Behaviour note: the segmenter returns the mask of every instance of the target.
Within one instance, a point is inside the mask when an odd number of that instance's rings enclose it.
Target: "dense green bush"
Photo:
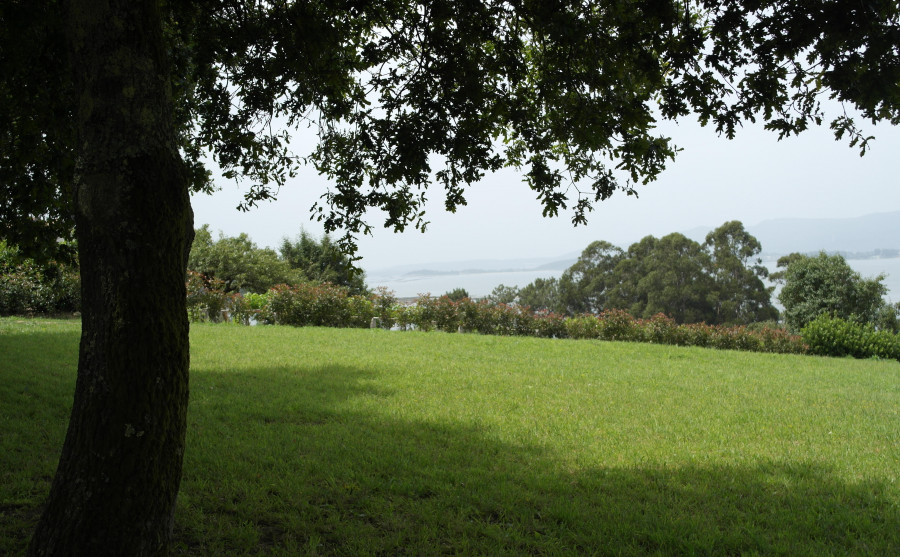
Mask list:
[[[429,295],[425,295],[418,298],[417,305],[420,309],[418,316],[419,320],[416,324],[419,329],[428,331],[434,329],[447,332],[456,332],[461,323],[458,316],[456,303],[451,300],[448,296],[433,297]]]
[[[66,313],[79,311],[81,299],[79,274],[77,268],[53,261],[40,265],[31,259],[21,257],[16,247],[8,245],[0,239],[0,315],[27,314],[45,314]]]
[[[639,341],[644,340],[642,322],[634,318],[628,313],[622,310],[612,309],[601,312],[598,319],[600,326],[600,338],[604,340]]]
[[[861,324],[824,314],[807,324],[802,331],[804,342],[809,345],[810,352],[814,354],[839,357],[850,356],[857,358],[864,358],[875,357],[887,359],[900,359],[900,339],[895,333],[886,330],[878,331],[872,324]]]
[[[891,329],[896,328],[896,307],[886,304],[883,298],[888,288],[883,284],[884,274],[865,279],[852,269],[841,255],[831,255],[821,252],[815,258],[795,253],[779,259],[778,266],[786,269],[782,272],[777,273],[772,276],[785,283],[778,297],[784,307],[784,318],[791,331],[799,331],[820,315],[825,314],[862,324],[868,323]]]
[[[250,291],[262,293],[275,284],[300,281],[304,277],[286,261],[280,258],[275,251],[267,248],[259,248],[245,233],[235,237],[227,237],[220,233],[218,239],[214,239],[207,224],[196,230],[188,261],[188,269],[201,274],[206,277],[220,280],[224,291],[229,293]]]
[[[659,344],[684,344],[682,337],[677,334],[679,327],[675,320],[660,313],[658,313],[650,318],[641,322],[641,327],[644,341]]]
[[[389,311],[388,306],[394,298],[392,294],[386,293],[385,299],[377,295],[369,297],[358,295],[349,295],[348,288],[327,283],[321,284],[302,283],[294,286],[279,285],[271,289],[266,295],[264,305],[256,311],[261,323],[301,326],[353,327],[359,328],[370,327],[373,317],[380,317]],[[397,320],[391,314],[387,320],[382,317],[382,327],[389,327]]]
[[[600,338],[600,329],[601,323],[597,318],[591,315],[582,315],[569,318],[565,322],[566,334],[569,338],[576,339],[596,339]]]
[[[293,286],[278,285],[268,291],[268,303],[259,315],[264,323],[303,326],[311,325],[340,327],[349,325],[350,312],[344,301],[347,297],[346,289],[326,284],[321,285],[301,284]]]
[[[534,328],[536,336],[544,338],[564,338],[567,336],[566,327],[566,317],[558,313],[547,311],[541,311],[534,314]]]

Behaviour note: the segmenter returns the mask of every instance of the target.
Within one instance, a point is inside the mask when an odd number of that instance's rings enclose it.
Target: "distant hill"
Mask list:
[[[882,250],[881,257],[898,257],[900,248],[900,211],[840,219],[809,219],[791,218],[767,220],[755,225],[744,223],[748,231],[762,243],[764,257],[770,259],[793,252],[807,253],[821,251],[840,252],[850,259],[854,254],[872,257],[876,251]],[[561,272],[576,262],[581,252],[572,252],[553,257],[522,259],[505,259],[454,261],[409,264],[383,269],[368,270],[369,277],[380,281],[386,277],[406,277],[402,280],[411,280],[416,278],[458,275],[473,275],[503,272],[540,271]],[[702,243],[711,227],[698,227],[681,233]]]
[[[878,250],[888,250],[893,254],[900,246],[900,211],[872,214],[854,218],[830,219],[807,219],[791,218],[767,220],[755,225],[744,223],[748,231],[761,242],[764,255],[780,255],[796,252],[806,253],[823,250],[829,252],[844,252],[850,254],[872,253]],[[684,232],[686,236],[701,242],[712,228],[700,227]]]

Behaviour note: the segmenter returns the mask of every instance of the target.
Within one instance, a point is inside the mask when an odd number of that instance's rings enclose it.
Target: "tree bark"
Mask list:
[[[156,555],[165,553],[170,540],[185,443],[189,356],[185,285],[186,258],[193,234],[187,175],[178,152],[160,12],[155,0],[70,0],[66,6],[74,84],[78,95],[79,167],[75,185],[76,223],[82,279],[83,313],[77,384],[68,431],[48,501],[29,547],[29,555]]]

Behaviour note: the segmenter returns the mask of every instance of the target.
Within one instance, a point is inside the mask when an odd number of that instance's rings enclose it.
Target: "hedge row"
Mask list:
[[[378,288],[373,296],[350,295],[347,288],[330,284],[277,285],[264,294],[225,293],[223,281],[209,278],[189,270],[187,284],[187,302],[189,318],[192,322],[207,321],[215,322],[228,321],[246,325],[253,321],[258,323],[300,326],[355,327],[369,327],[373,317],[380,317],[382,327],[389,328],[393,327],[393,309],[398,300],[386,289]]]
[[[702,324],[679,325],[672,319],[660,314],[648,319],[636,319],[624,311],[610,310],[597,315],[587,315],[571,318],[549,312],[531,312],[529,308],[467,299],[453,301],[447,297],[421,296],[414,305],[399,305],[393,294],[383,288],[371,296],[350,296],[345,288],[326,284],[281,285],[262,295],[225,294],[215,282],[205,281],[199,276],[190,276],[188,283],[188,306],[192,320],[228,320],[247,324],[252,317],[257,323],[302,326],[369,327],[375,317],[380,327],[451,332],[477,332],[483,334],[529,336],[558,338],[615,340],[779,353],[805,353],[807,348],[800,336],[788,334],[784,329],[773,327],[751,328],[713,326]]]
[[[679,325],[671,318],[658,314],[649,319],[636,319],[623,310],[608,310],[596,315],[585,315],[569,318],[550,312],[532,312],[527,308],[495,304],[484,301],[474,302],[467,299],[454,303],[447,298],[421,297],[416,306],[405,309],[406,320],[420,330],[438,329],[449,332],[458,330],[479,332],[484,334],[515,335],[557,338],[613,340],[778,353],[805,353],[806,347],[799,336],[790,334],[783,329],[766,327],[756,330],[745,327],[727,327],[702,324]]]

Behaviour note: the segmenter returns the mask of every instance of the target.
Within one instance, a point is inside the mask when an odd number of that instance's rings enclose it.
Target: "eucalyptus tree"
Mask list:
[[[612,283],[613,272],[618,263],[624,258],[624,251],[606,241],[594,241],[585,248],[577,261],[564,272],[559,281],[559,286],[561,302],[567,314],[598,313],[607,307],[607,299]]]
[[[715,312],[709,297],[716,287],[713,277],[708,274],[709,256],[700,244],[678,233],[673,233],[658,239],[651,235],[630,246],[606,280],[609,285],[606,297],[607,308],[623,309],[637,317],[648,318],[658,313],[663,313],[679,323],[715,322]]]
[[[703,246],[710,255],[709,272],[716,286],[711,295],[715,311],[715,323],[736,324],[746,324],[778,318],[778,312],[771,303],[771,294],[775,287],[767,287],[762,280],[768,277],[768,271],[762,264],[762,260],[758,257],[762,249],[760,242],[744,228],[740,221],[728,221],[707,235]]]
[[[760,0],[527,1],[205,0],[194,2],[147,0],[5,0],[0,7],[0,233],[25,249],[51,246],[75,226],[82,274],[83,321],[78,378],[69,428],[49,499],[30,547],[31,554],[156,554],[167,547],[181,472],[188,393],[188,329],[183,278],[193,230],[189,191],[211,189],[204,156],[212,157],[226,177],[245,180],[245,208],[273,196],[302,162],[312,164],[332,182],[314,213],[329,231],[342,230],[341,244],[353,254],[355,236],[371,231],[367,211],[380,208],[389,229],[426,228],[423,201],[432,182],[445,190],[448,211],[465,202],[465,186],[504,166],[517,167],[549,217],[570,208],[574,223],[583,223],[593,204],[655,178],[677,151],[671,139],[654,132],[655,120],[693,115],[730,138],[744,120],[759,120],[782,137],[825,120],[820,100],[829,96],[868,119],[900,122],[900,54],[897,50],[898,6],[895,0],[847,4]],[[865,150],[868,141],[842,109],[830,122],[836,133]],[[313,153],[292,153],[288,144],[292,129],[309,125],[319,140]]]
[[[538,278],[518,290],[516,299],[518,304],[529,308],[536,311],[549,311],[563,313],[565,309],[560,294],[560,281],[554,277],[548,278]]]

